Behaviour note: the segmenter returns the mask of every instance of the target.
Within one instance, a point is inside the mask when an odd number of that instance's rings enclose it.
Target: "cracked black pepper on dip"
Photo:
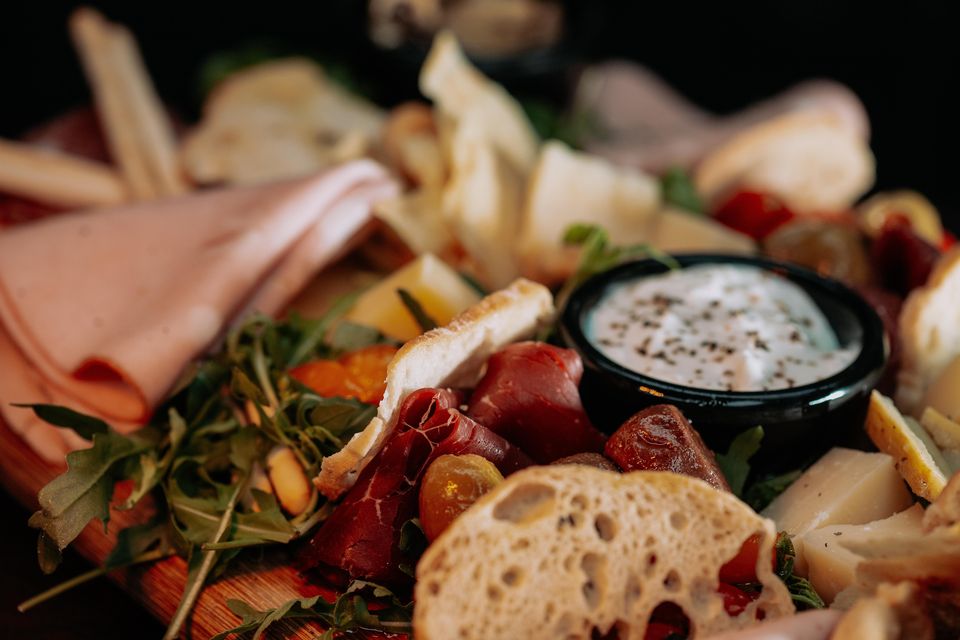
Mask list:
[[[860,353],[861,344],[841,346],[827,319],[811,298],[795,283],[757,267],[730,265],[700,265],[636,280],[611,288],[587,317],[587,336],[606,357],[629,369],[663,381],[695,388],[728,391],[760,391],[790,388],[822,380],[846,368]]]

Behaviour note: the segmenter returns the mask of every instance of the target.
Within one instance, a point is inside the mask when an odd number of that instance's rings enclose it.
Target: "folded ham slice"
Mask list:
[[[0,409],[13,428],[22,431],[29,425],[28,411],[10,407],[10,402],[47,402],[53,399],[79,410],[99,415],[121,427],[144,422],[186,366],[243,313],[255,310],[274,315],[321,267],[340,256],[369,224],[371,203],[394,194],[397,188],[379,164],[360,160],[318,176],[259,187],[213,191],[191,196],[53,217],[0,231],[0,359],[27,365],[32,383],[0,384]],[[56,457],[58,447],[51,446],[47,457]]]

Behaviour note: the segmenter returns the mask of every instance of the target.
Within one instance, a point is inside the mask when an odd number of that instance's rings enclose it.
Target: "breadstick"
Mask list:
[[[88,8],[80,8],[72,15],[70,23],[71,32],[93,91],[98,112],[113,156],[119,165],[132,194],[136,199],[146,199],[182,193],[188,189],[176,162],[175,142],[172,129],[147,74],[135,42],[126,29],[108,22],[97,12]]]
[[[47,204],[70,209],[111,205],[121,203],[127,199],[126,185],[116,171],[104,165],[60,152],[26,144],[0,140],[0,192],[9,193]]]

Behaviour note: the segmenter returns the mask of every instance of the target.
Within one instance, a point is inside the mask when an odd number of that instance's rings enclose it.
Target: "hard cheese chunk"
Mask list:
[[[908,509],[885,519],[861,525],[832,525],[814,530],[801,537],[808,577],[818,593],[829,604],[839,592],[854,584],[857,566],[863,557],[847,548],[846,542],[857,542],[863,544],[880,544],[893,538],[922,534],[923,509],[917,504]]]
[[[402,341],[407,341],[422,333],[421,328],[400,298],[398,290],[403,289],[411,294],[433,321],[440,325],[446,324],[457,314],[479,300],[480,296],[462,277],[440,260],[431,254],[425,254],[363,293],[348,313],[346,319],[376,328],[386,335]]]
[[[800,536],[814,529],[834,524],[861,524],[889,516],[908,507],[912,501],[891,457],[882,453],[870,453],[835,447],[813,465],[763,511],[763,515],[774,520],[778,530],[783,530],[794,536]]]

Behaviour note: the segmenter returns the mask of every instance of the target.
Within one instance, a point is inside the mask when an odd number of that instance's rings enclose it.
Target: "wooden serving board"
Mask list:
[[[242,599],[258,609],[272,608],[290,599],[316,594],[317,590],[311,587],[291,564],[288,554],[282,548],[264,549],[262,555],[254,553],[242,554],[232,562],[225,575],[205,588],[181,637],[201,640],[237,625],[241,620],[226,607],[227,599]],[[178,556],[154,563],[115,572],[110,576],[160,620],[166,623],[172,618],[179,602],[186,576],[186,562]],[[0,483],[16,499],[31,510],[37,510],[36,492],[65,469],[48,464],[35,453],[0,419]],[[132,511],[112,510],[107,533],[99,522],[92,522],[71,545],[90,562],[100,565],[113,548],[117,532],[126,526],[147,520],[150,504],[142,504]],[[324,629],[312,623],[281,623],[271,628],[270,637],[297,639],[316,638]],[[69,593],[59,597],[70,597]]]

